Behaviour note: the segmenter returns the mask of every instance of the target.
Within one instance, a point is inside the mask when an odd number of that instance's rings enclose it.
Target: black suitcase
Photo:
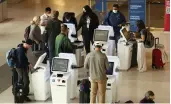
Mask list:
[[[138,45],[136,40],[131,40],[127,43],[132,43],[133,45],[132,56],[131,63],[131,67],[136,67],[137,65],[137,48],[138,50],[137,45]]]
[[[79,98],[79,103],[90,103],[90,81],[87,79],[83,79],[80,84]]]
[[[17,103],[24,103],[24,84],[21,82],[19,82],[15,84],[14,87],[14,102]]]

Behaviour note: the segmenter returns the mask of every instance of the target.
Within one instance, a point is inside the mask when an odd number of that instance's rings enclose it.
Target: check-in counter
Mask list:
[[[8,10],[7,9],[7,0],[0,0],[0,22],[5,21],[3,20],[7,19]]]

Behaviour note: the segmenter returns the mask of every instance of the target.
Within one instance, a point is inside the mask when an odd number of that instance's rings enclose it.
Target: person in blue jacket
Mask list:
[[[113,27],[114,31],[114,37],[116,48],[116,54],[117,52],[117,45],[118,41],[120,38],[120,30],[123,24],[124,25],[126,22],[125,16],[119,11],[119,5],[118,4],[114,4],[113,6],[113,10],[109,11],[109,12],[106,16],[104,21],[104,25],[108,25]]]

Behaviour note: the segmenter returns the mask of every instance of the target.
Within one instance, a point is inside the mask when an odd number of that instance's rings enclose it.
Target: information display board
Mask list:
[[[135,31],[137,30],[136,21],[139,20],[143,20],[145,24],[146,22],[146,0],[129,0],[129,17],[130,27],[130,31],[136,32]]]

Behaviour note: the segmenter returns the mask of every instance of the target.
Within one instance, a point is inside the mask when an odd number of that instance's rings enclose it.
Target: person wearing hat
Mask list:
[[[89,69],[91,84],[91,90],[90,99],[90,103],[96,103],[96,99],[97,91],[98,89],[98,95],[99,99],[98,103],[105,103],[106,84],[107,80],[106,71],[109,67],[109,65],[108,61],[107,56],[103,53],[101,51],[103,44],[99,42],[95,42],[94,44],[95,46],[95,50],[91,52],[87,55],[85,60],[84,67],[85,69]]]
[[[29,80],[28,71],[28,67],[32,68],[31,67],[33,66],[29,63],[27,56],[27,50],[32,47],[32,40],[30,39],[25,40],[27,41],[23,41],[23,43],[19,44],[16,50],[16,57],[17,55],[16,64],[16,69],[18,76],[18,81],[23,81],[24,85],[24,91],[23,89],[24,93],[24,100],[30,102],[28,101],[32,101],[27,97],[29,93],[29,82],[30,84]]]
[[[67,25],[63,24],[61,24],[61,33],[56,37],[55,48],[55,56],[58,56],[60,52],[61,53],[73,53],[74,52],[73,48],[74,48],[72,44],[67,35],[68,35],[68,30]]]
[[[117,52],[117,45],[118,41],[120,38],[120,30],[123,24],[124,25],[126,22],[125,16],[119,11],[119,5],[118,4],[114,4],[113,6],[113,10],[110,11],[106,16],[104,21],[104,25],[108,25],[113,27],[114,33],[114,37],[116,49],[116,54]]]
[[[45,38],[45,42],[47,43],[49,56],[50,67],[51,69],[52,58],[55,57],[55,42],[56,36],[60,34],[61,30],[61,25],[62,21],[58,19],[59,13],[58,11],[53,11],[52,15],[52,19],[51,19],[47,22],[46,31],[47,32]]]
[[[155,103],[153,100],[155,99],[155,95],[153,91],[148,91],[147,93],[146,91],[145,97],[139,102],[143,104],[144,103]]]

